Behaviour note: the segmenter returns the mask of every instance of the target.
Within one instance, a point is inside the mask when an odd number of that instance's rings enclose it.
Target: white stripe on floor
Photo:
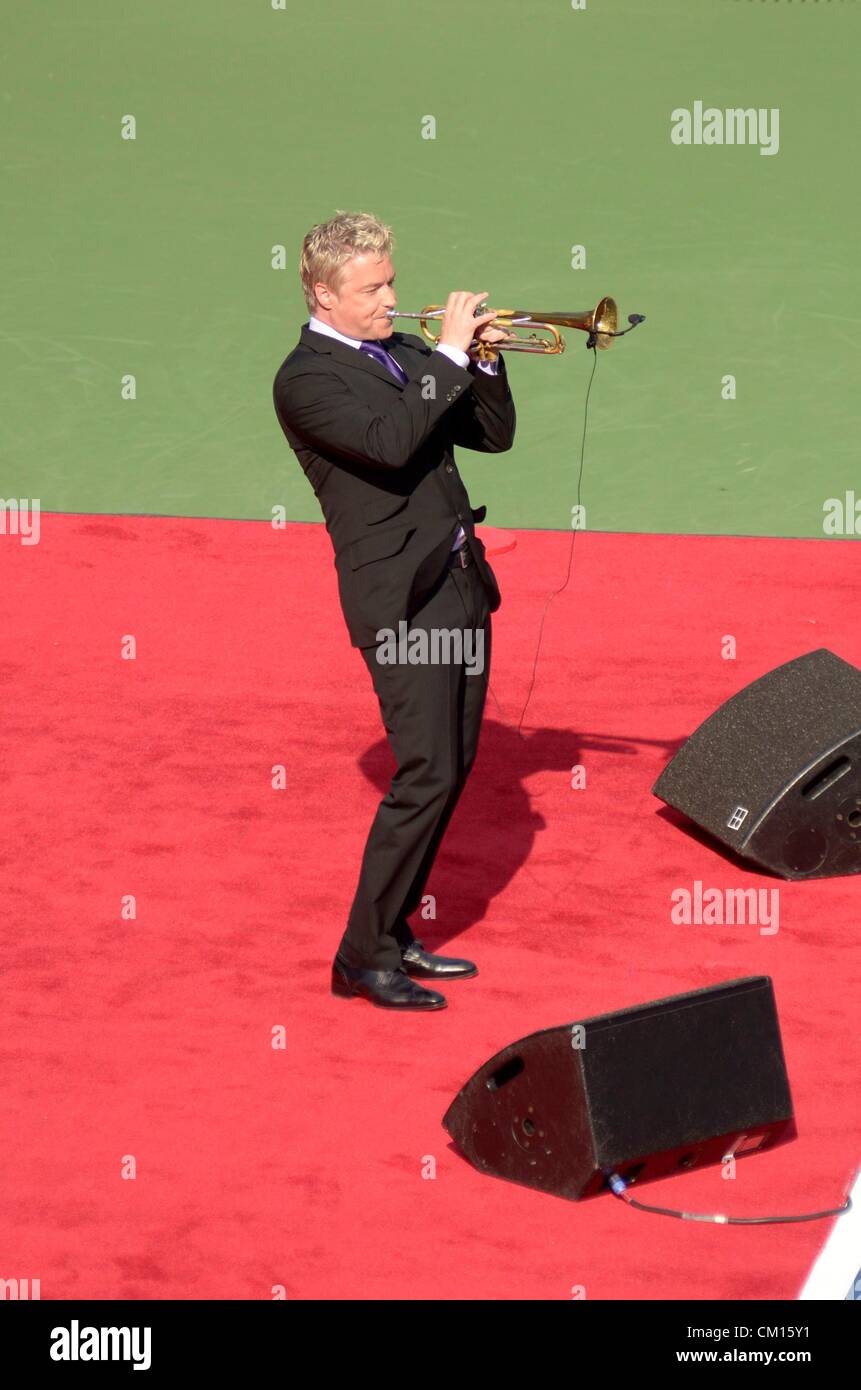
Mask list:
[[[800,1301],[830,1301],[861,1300],[861,1170],[858,1171],[851,1192],[852,1208],[835,1221],[832,1231],[817,1258],[798,1297]]]

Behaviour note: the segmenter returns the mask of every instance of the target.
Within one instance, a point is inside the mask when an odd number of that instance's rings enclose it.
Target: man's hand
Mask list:
[[[475,335],[487,347],[481,352],[477,347],[469,353],[471,361],[496,361],[498,357],[498,351],[494,349],[492,345],[500,342],[509,335],[503,330],[486,326]]]
[[[476,294],[463,291],[449,293],[446,304],[439,342],[468,352],[474,339],[479,338],[486,342],[494,342],[505,336],[500,330],[486,327],[495,317],[494,311],[475,317],[476,306],[487,298],[487,291]]]

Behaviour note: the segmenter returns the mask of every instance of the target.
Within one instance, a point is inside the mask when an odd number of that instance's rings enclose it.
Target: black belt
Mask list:
[[[465,569],[474,563],[473,557],[469,548],[468,541],[464,539],[464,542],[456,549],[451,552],[447,562],[447,567],[450,568],[460,567]]]

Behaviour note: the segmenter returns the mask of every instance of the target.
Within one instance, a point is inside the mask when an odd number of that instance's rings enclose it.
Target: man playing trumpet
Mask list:
[[[340,213],[309,231],[303,242],[299,271],[310,316],[297,344],[276,373],[273,391],[278,420],[320,502],[334,549],[341,606],[353,646],[358,647],[370,673],[397,768],[371,825],[349,918],[332,967],[332,992],[345,997],[361,996],[384,1008],[433,1010],[446,1006],[444,994],[414,982],[424,978],[436,985],[478,973],[471,961],[427,953],[406,920],[418,907],[437,852],[476,755],[489,675],[491,615],[500,605],[499,589],[474,528],[487,508],[473,509],[455,462],[454,446],[495,453],[510,449],[515,434],[515,410],[501,354],[478,362],[477,342],[492,345],[506,336],[490,325],[494,313],[475,314],[486,295],[457,290],[447,298],[438,345],[433,349],[419,337],[393,331],[395,303],[392,230],[370,215]],[[426,634],[456,630],[483,638],[483,670],[469,674],[462,665],[380,661],[381,632],[398,631],[401,621]]]

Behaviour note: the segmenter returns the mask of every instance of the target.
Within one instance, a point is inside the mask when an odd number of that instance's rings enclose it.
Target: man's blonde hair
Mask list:
[[[310,312],[314,313],[318,307],[314,289],[316,283],[323,282],[336,292],[342,281],[346,262],[355,256],[367,253],[382,257],[391,253],[394,241],[391,228],[369,213],[349,213],[339,210],[329,221],[314,226],[304,238],[300,260],[300,273],[306,304]]]

